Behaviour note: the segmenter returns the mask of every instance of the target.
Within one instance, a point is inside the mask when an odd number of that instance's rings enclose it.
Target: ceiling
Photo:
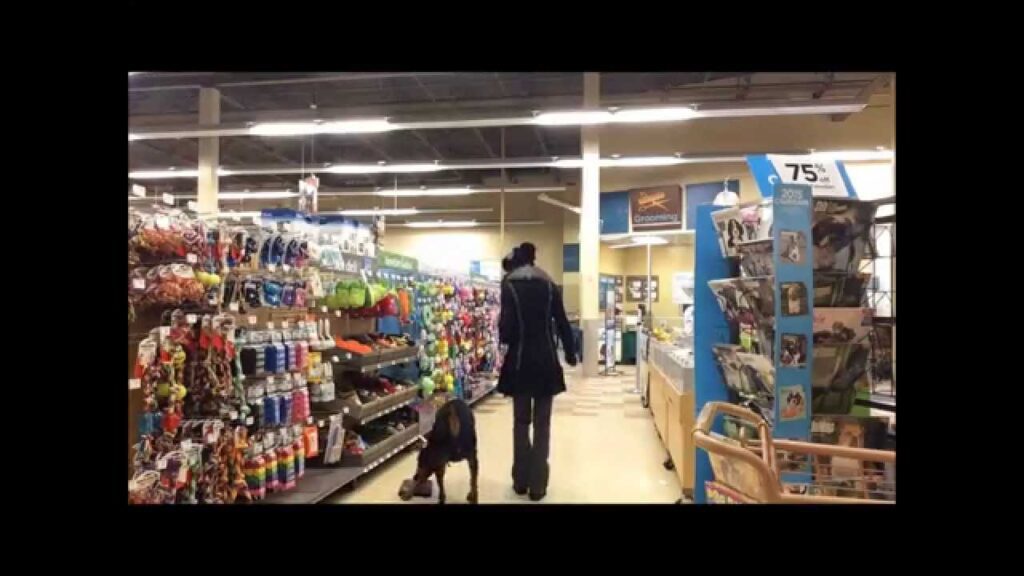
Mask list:
[[[141,72],[128,76],[130,128],[197,124],[199,87],[217,87],[221,96],[221,122],[237,122],[370,116],[419,115],[441,118],[457,115],[482,115],[576,108],[582,103],[582,72],[403,73],[227,73]],[[580,155],[580,130],[576,127],[511,126],[503,128],[480,128],[412,130],[360,135],[327,135],[278,138],[243,136],[220,138],[220,163],[225,166],[310,165],[331,162],[364,163],[567,156]],[[643,73],[601,73],[601,105],[700,104],[714,102],[796,102],[865,99],[885,87],[888,73],[773,73],[701,72]],[[349,175],[320,174],[324,188],[480,185],[500,177],[499,170],[467,170],[430,173]],[[193,167],[199,162],[196,138],[129,141],[129,170]],[[295,188],[298,177],[294,175],[234,176],[221,180],[221,189],[270,189]],[[525,180],[558,183],[575,172],[549,168],[507,170],[509,181]],[[156,192],[195,192],[194,179],[147,181],[146,186]]]

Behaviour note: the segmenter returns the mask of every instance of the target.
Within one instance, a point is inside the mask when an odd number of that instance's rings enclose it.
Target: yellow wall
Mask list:
[[[499,260],[508,252],[500,247],[499,231],[497,227],[470,229],[418,229],[388,228],[384,241],[384,250],[416,258],[422,263],[430,266],[468,273],[471,260]],[[514,246],[527,241],[534,243],[537,248],[537,264],[551,275],[555,282],[560,284],[562,275],[562,235],[560,225],[547,224],[535,226],[513,226],[506,229],[505,240],[506,246]]]
[[[674,245],[652,246],[652,267],[651,274],[658,277],[659,289],[659,301],[652,304],[652,311],[655,318],[680,317],[679,306],[672,303],[672,277],[675,272],[693,271],[693,245],[678,246]],[[642,276],[647,274],[646,248],[631,248],[614,251],[629,253],[623,274]],[[636,310],[637,303],[625,302],[624,311],[632,311]]]

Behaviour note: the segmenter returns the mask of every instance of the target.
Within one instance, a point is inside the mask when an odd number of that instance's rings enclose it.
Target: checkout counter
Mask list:
[[[684,337],[667,342],[644,331],[638,333],[637,376],[637,387],[641,393],[643,402],[652,412],[656,429],[671,459],[685,494],[692,498],[695,480],[695,450],[691,433],[696,421],[694,398],[694,374],[692,350],[692,340]]]

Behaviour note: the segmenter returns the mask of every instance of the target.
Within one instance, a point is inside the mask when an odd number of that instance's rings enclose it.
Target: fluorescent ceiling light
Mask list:
[[[466,117],[437,120],[433,119],[392,122],[386,119],[345,120],[317,122],[263,122],[250,126],[243,123],[224,124],[214,127],[197,124],[181,127],[140,127],[136,130],[138,139],[169,139],[244,136],[252,135],[273,137],[318,134],[370,133],[397,130],[455,129],[530,125],[561,126],[629,122],[668,122],[696,118],[726,118],[762,116],[850,114],[859,112],[865,108],[866,102],[847,100],[825,103],[794,103],[786,105],[773,105],[769,103],[758,105],[728,103],[723,105],[711,104],[703,105],[697,110],[684,105],[608,110],[578,110],[542,112],[534,116],[516,115],[505,117]]]
[[[828,160],[853,161],[893,160],[894,156],[894,152],[890,150],[881,149],[883,150],[863,150],[827,151],[815,152],[810,155],[814,157]]]
[[[152,179],[175,178],[198,178],[198,170],[144,170],[140,171],[129,172],[129,178],[138,179]]]
[[[216,214],[217,219],[228,219],[239,220],[244,217],[252,218],[261,217],[261,211],[221,211]]]
[[[413,163],[409,164],[371,164],[367,165],[349,164],[332,165],[322,171],[337,174],[362,174],[385,173],[401,173],[434,172],[446,169],[439,164],[433,163]]]
[[[249,133],[253,135],[266,136],[285,136],[319,134],[342,134],[375,133],[393,130],[394,126],[385,119],[372,119],[368,120],[355,120],[324,122],[281,122],[259,123],[249,128]]]
[[[132,133],[129,133],[128,136],[128,141],[133,141],[138,139],[138,136]]]
[[[440,220],[435,222],[426,221],[414,222],[406,222],[404,226],[411,228],[464,228],[477,227],[478,225],[476,221],[446,221]]]
[[[572,205],[550,197],[546,194],[543,193],[538,195],[538,200],[542,202],[563,208],[580,215],[582,211],[580,207]]]
[[[274,191],[254,192],[244,191],[242,192],[218,192],[218,199],[229,200],[251,199],[255,200],[268,199],[281,199],[298,197],[298,193],[290,191]]]
[[[349,216],[403,216],[416,215],[421,212],[415,208],[394,208],[392,209],[354,209],[342,210],[334,212],[321,212],[321,214],[328,213]]]
[[[599,166],[604,167],[638,167],[667,166],[688,163],[685,159],[673,156],[656,156],[654,157],[607,158],[603,158],[599,159]],[[581,168],[584,164],[583,159],[561,159],[551,162],[551,167],[566,168]]]
[[[617,110],[612,114],[611,121],[617,123],[663,122],[677,121],[689,119],[696,117],[700,113],[689,107],[668,107],[664,108],[633,109]]]
[[[419,222],[393,223],[388,224],[389,228],[395,227],[402,228],[418,228],[422,229],[433,228],[461,228],[500,227],[501,221],[495,221],[447,222],[441,221],[435,222],[421,221]],[[504,223],[506,227],[515,226],[526,226],[543,225],[545,221],[539,220],[526,220],[512,221],[506,220]]]
[[[612,113],[602,110],[582,110],[580,111],[570,111],[541,113],[534,117],[534,123],[540,125],[552,126],[563,125],[583,125],[600,124],[610,122],[612,118]]]
[[[632,238],[632,242],[637,245],[660,245],[667,244],[668,240],[662,237],[658,236],[645,236],[635,236]]]
[[[655,157],[638,157],[616,158],[602,158],[600,161],[600,166],[605,167],[637,167],[668,166],[682,164],[686,162],[684,159],[673,156],[657,156]]]
[[[472,194],[473,190],[466,188],[437,188],[433,189],[404,189],[382,190],[374,192],[377,196],[388,197],[416,197],[439,196],[462,196]]]

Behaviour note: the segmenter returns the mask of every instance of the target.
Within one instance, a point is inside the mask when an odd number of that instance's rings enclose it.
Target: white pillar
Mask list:
[[[198,139],[198,169],[197,196],[198,211],[202,213],[214,212],[218,211],[218,198],[219,184],[217,171],[219,166],[219,139],[215,137]],[[201,88],[199,96],[199,123],[205,127],[220,124],[220,93],[216,88]]]
[[[600,152],[598,127],[584,125],[581,129],[582,155],[583,161],[581,185],[581,210],[579,232],[580,256],[580,315],[584,346],[583,355],[586,360],[583,364],[583,376],[596,376],[600,368],[598,361],[600,344],[597,335],[603,320],[599,307],[600,211],[600,168],[599,164]],[[598,73],[584,73],[584,100],[583,105],[585,109],[596,109],[600,107],[600,78]]]

